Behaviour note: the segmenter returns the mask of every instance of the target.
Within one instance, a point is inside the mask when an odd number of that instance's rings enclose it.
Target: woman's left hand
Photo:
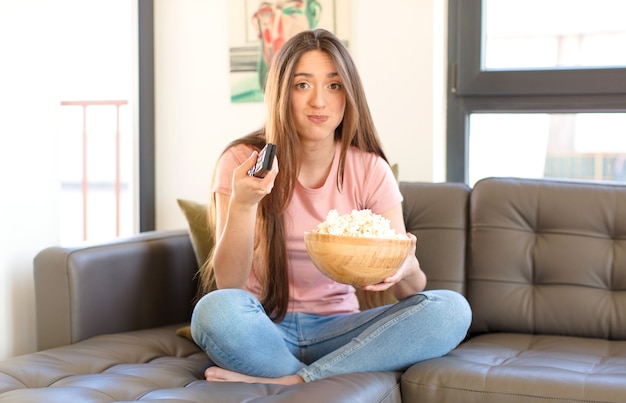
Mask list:
[[[407,232],[407,235],[411,241],[411,246],[406,258],[400,267],[393,275],[386,278],[380,283],[363,286],[362,289],[369,291],[383,291],[388,289],[396,284],[400,283],[404,279],[415,275],[422,272],[421,271],[420,267],[415,255],[417,239],[411,232]]]

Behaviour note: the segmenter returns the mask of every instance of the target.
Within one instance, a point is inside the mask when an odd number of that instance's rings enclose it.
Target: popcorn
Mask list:
[[[390,221],[384,217],[380,215],[372,213],[370,209],[360,210],[354,210],[349,214],[341,215],[334,209],[329,211],[326,220],[317,226],[316,233],[356,237],[363,237],[393,239],[407,239],[406,234],[397,234],[390,226]]]

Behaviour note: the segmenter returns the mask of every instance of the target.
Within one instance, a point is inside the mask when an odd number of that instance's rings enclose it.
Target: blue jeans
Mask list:
[[[197,304],[192,315],[191,328],[193,338],[215,364],[223,368],[253,376],[274,378],[298,373],[306,382],[344,373],[371,371],[403,370],[417,362],[447,354],[464,339],[471,321],[471,310],[464,297],[453,291],[443,290],[422,292],[397,303],[363,311],[359,313],[324,316],[304,313],[289,313],[281,323],[275,323],[270,320],[256,297],[242,289],[221,289],[207,294]]]

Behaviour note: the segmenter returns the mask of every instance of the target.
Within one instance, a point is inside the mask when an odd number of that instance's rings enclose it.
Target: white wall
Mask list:
[[[264,106],[260,104],[231,104],[229,89],[228,30],[228,0],[155,0],[156,150],[157,229],[182,228],[186,225],[175,200],[180,197],[203,201],[207,199],[213,166],[224,146],[231,140],[261,126],[264,118]],[[352,0],[352,13],[350,47],[362,77],[372,112],[390,162],[400,163],[400,180],[445,181],[445,21],[447,0],[399,0],[388,6],[372,0]]]
[[[121,24],[116,19],[115,32],[104,35],[93,35],[111,29],[111,15],[122,19],[120,10],[133,5],[132,0],[54,0],[0,0],[0,181],[2,188],[0,195],[0,359],[34,351],[36,347],[35,322],[35,302],[33,280],[33,258],[41,249],[60,243],[60,231],[61,161],[68,158],[69,147],[63,147],[60,134],[62,125],[61,100],[92,99],[129,99],[120,95],[120,88],[128,89],[131,85],[130,80],[120,79],[119,71],[125,71],[128,63],[112,56],[110,41],[117,45],[128,34],[124,30],[131,22],[130,11],[124,14],[127,24]],[[94,81],[92,76],[105,77],[103,72],[112,73],[118,78],[113,82],[103,79]],[[65,171],[72,170],[66,164]],[[103,23],[99,27],[94,21]]]
[[[35,347],[35,323],[32,272],[32,259],[39,250],[59,242],[59,182],[57,140],[56,134],[58,101],[51,96],[58,80],[55,68],[54,25],[56,21],[50,19],[53,4],[45,0],[32,0],[27,2],[0,3],[0,54],[2,58],[0,65],[0,182],[2,186],[0,197],[0,359],[11,356],[34,351]]]

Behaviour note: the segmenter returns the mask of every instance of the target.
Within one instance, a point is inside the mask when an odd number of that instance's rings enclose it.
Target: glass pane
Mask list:
[[[135,190],[136,134],[134,128],[134,73],[136,69],[134,58],[136,22],[135,2],[128,0],[56,0],[59,42],[55,50],[62,61],[59,77],[60,84],[55,95],[59,101],[59,116],[61,196],[60,207],[60,244],[71,245],[84,240],[93,241],[105,240],[135,233]]]
[[[626,182],[626,113],[574,113],[562,114],[530,113],[509,113],[505,114],[478,113],[470,115],[468,173],[471,186],[481,178],[493,176],[508,176],[532,178],[566,178],[590,180]]]
[[[626,66],[626,24],[624,18],[626,14],[626,0],[483,0],[483,70],[514,70],[540,68],[563,68],[622,67]]]

